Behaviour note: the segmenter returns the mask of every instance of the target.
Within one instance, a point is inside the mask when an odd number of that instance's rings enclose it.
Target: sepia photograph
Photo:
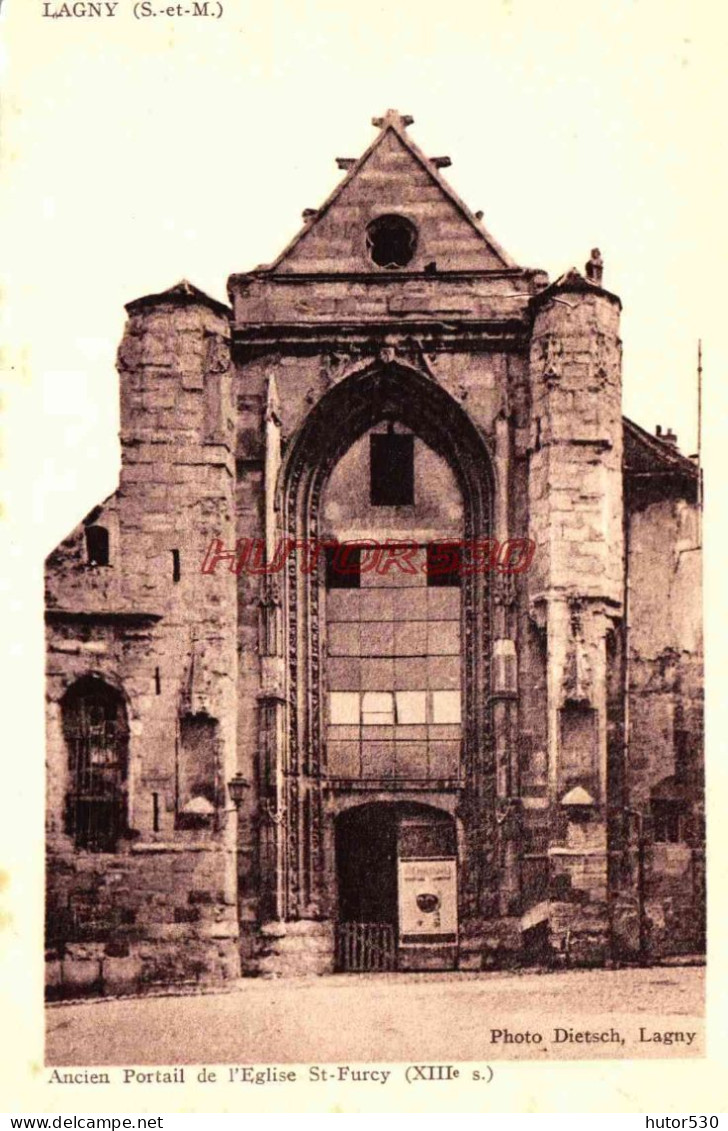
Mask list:
[[[7,623],[34,622],[29,646],[7,650],[35,714],[29,735],[31,834],[9,796],[14,849],[33,921],[21,958],[43,1021],[35,1110],[68,1110],[72,1093],[104,1111],[114,1089],[146,1090],[145,1110],[255,1110],[307,1085],[313,1106],[347,1089],[341,1110],[364,1111],[368,1093],[408,1110],[396,1087],[462,1079],[484,1105],[506,1062],[584,1062],[585,1071],[658,1060],[665,1075],[706,1061],[707,896],[703,562],[704,500],[721,489],[705,453],[720,417],[717,277],[706,267],[714,238],[701,132],[716,5],[509,2],[386,11],[371,5],[214,3],[16,4],[6,0],[0,18],[7,31],[3,194],[10,244],[5,454],[9,578],[20,594]],[[19,700],[7,717],[9,744],[17,748]],[[645,1111],[633,1094],[617,1110]],[[206,1102],[187,1091],[207,1083]]]

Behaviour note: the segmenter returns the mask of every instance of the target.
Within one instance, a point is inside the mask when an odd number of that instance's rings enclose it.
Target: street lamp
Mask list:
[[[250,783],[239,770],[227,784],[228,791],[235,810],[239,812],[244,799],[246,790],[250,788]]]

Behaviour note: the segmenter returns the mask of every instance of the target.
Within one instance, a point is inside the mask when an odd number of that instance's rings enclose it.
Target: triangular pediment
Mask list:
[[[302,230],[268,269],[275,274],[386,273],[465,271],[500,271],[516,266],[442,177],[438,167],[442,162],[425,157],[405,131],[408,120],[390,110],[381,122],[380,133],[362,157],[352,163],[345,178],[319,209],[311,213]],[[412,257],[406,264],[393,269],[374,263],[367,237],[368,226],[380,216],[401,216],[417,230]]]

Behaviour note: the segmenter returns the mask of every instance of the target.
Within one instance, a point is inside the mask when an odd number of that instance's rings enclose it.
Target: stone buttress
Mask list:
[[[212,537],[234,538],[233,426],[227,309],[185,283],[170,291],[133,302],[120,350],[122,469],[118,491],[90,515],[49,558],[48,567],[49,940],[58,961],[53,971],[62,993],[102,985],[106,992],[158,982],[213,980],[236,976],[239,971],[235,828],[225,785],[234,772],[237,656],[235,584],[232,575],[205,587],[199,564]]]
[[[546,660],[546,736],[548,803],[548,901],[529,912],[528,926],[537,926],[539,915],[548,916],[552,946],[567,951],[573,960],[600,960],[608,947],[609,820],[610,788],[607,697],[609,641],[619,623],[623,608],[623,538],[620,304],[616,297],[571,271],[536,299],[530,353],[532,404],[529,451],[529,531],[535,543],[534,560],[528,576],[529,615],[543,637]]]

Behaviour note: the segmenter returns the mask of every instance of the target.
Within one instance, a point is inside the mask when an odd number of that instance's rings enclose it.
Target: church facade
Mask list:
[[[600,253],[555,281],[515,264],[443,179],[447,158],[427,158],[411,140],[408,117],[389,110],[361,159],[338,159],[343,181],[273,264],[229,278],[229,307],[185,283],[131,302],[119,355],[122,463],[118,490],[86,517],[47,560],[47,974],[50,993],[113,992],[161,984],[334,971],[484,969],[529,962],[590,965],[700,952],[704,945],[700,471],[669,431],[653,436],[621,415],[620,300],[603,284]]]

